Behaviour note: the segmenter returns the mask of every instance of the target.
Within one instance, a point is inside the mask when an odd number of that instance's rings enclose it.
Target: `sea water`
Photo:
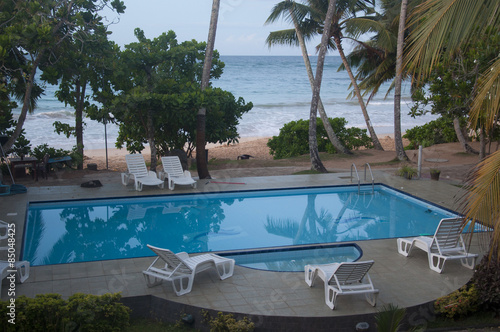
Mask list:
[[[242,117],[238,126],[238,131],[241,137],[267,137],[278,135],[281,127],[291,121],[309,118],[312,93],[302,56],[221,56],[222,61],[226,64],[221,79],[211,81],[213,85],[233,93],[236,98],[243,97],[245,101],[253,103],[253,108]],[[32,147],[45,143],[57,148],[71,149],[75,144],[75,137],[67,138],[54,132],[53,122],[58,121],[75,126],[74,110],[58,101],[54,94],[58,87],[47,84],[44,96],[39,100],[37,109],[32,114],[28,114],[24,126],[26,136],[31,142]],[[328,56],[325,63],[321,93],[321,97],[329,117],[342,117],[346,119],[349,127],[366,128],[366,124],[357,99],[348,99],[350,79],[345,71],[337,71],[342,59],[337,56]],[[385,95],[389,85],[385,85],[369,103],[367,109],[373,125],[379,136],[393,133],[393,94]],[[85,149],[105,149],[105,136],[109,147],[114,147],[118,134],[118,126],[110,123],[106,127],[101,123],[85,118],[84,141]],[[408,116],[411,105],[410,91],[408,86],[404,86],[402,92],[401,115],[401,126],[403,131],[418,125],[422,125],[436,118],[431,115],[415,118]],[[311,56],[311,61],[314,67],[317,57]],[[13,112],[19,115],[20,107]]]

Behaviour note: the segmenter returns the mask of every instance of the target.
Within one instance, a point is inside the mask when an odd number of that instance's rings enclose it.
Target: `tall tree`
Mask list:
[[[77,32],[85,29],[89,31],[93,29],[94,20],[92,19],[96,13],[106,6],[111,5],[120,14],[125,8],[122,1],[116,0],[98,0],[72,1],[68,0],[60,1],[41,0],[37,2],[23,1],[0,1],[3,33],[16,43],[11,46],[26,60],[26,66],[19,68],[25,78],[25,86],[21,112],[12,135],[4,146],[5,151],[9,149],[21,133],[30,106],[31,96],[35,84],[35,74],[42,63],[56,60],[61,55],[59,51],[64,49],[63,45],[68,42],[71,36]]]
[[[316,114],[319,101],[320,91],[321,87],[324,63],[329,41],[330,34],[328,29],[324,29],[319,50],[316,68],[316,72],[313,91],[310,111],[309,134],[309,146],[312,168],[318,171],[325,173],[327,172],[319,157],[316,134],[316,124],[317,118]],[[324,24],[325,27],[329,27],[332,23],[335,11],[336,4],[336,0],[329,0],[329,2]]]
[[[206,109],[202,107],[198,112],[197,119],[197,136],[196,140],[197,144],[196,151],[197,170],[200,179],[206,179],[211,178],[208,169],[205,150],[206,141],[205,137],[206,123]],[[207,46],[205,56],[201,86],[202,91],[206,89],[209,85],[210,77],[210,72],[217,28],[220,0],[213,0]]]
[[[394,132],[396,156],[400,160],[409,160],[404,150],[401,129],[401,91],[403,71],[402,64],[404,40],[405,26],[407,7],[408,0],[402,0],[401,5],[399,21],[399,25],[397,43],[396,70],[394,100]]]
[[[285,0],[285,1],[278,3],[273,9],[270,15],[266,21],[266,23],[271,23],[276,21],[282,15],[292,21],[294,25],[296,38],[291,39],[287,38],[287,31],[278,31],[270,33],[266,41],[270,47],[275,44],[291,44],[296,39],[300,47],[311,87],[312,90],[314,86],[314,76],[307,49],[305,42],[305,38],[299,23],[300,17],[307,13],[307,9],[303,6],[291,0]],[[340,141],[332,128],[320,97],[319,96],[318,106],[318,110],[328,136],[329,140],[339,153],[348,154],[352,154],[352,152],[343,145]]]
[[[479,0],[475,1],[459,0],[428,0],[412,15],[410,24],[414,24],[416,28],[411,33],[408,48],[407,57],[405,62],[413,72],[414,77],[418,82],[430,74],[442,55],[453,54],[460,46],[485,33],[490,29],[491,33],[500,33],[500,2],[493,0]],[[500,258],[500,210],[498,206],[500,199],[500,152],[495,152],[483,160],[477,167],[468,182],[468,190],[462,200],[462,209],[466,221],[471,221],[470,229],[474,229],[476,222],[480,220],[482,224],[494,230],[490,244],[490,257]],[[471,111],[471,126],[475,127],[477,122],[481,122],[484,129],[489,130],[495,124],[500,108],[500,56],[497,57],[488,68],[482,73]]]

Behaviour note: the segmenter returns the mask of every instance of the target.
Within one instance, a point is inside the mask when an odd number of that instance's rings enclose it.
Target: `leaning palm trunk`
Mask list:
[[[325,174],[327,171],[320,159],[318,149],[316,132],[317,112],[321,87],[324,63],[329,39],[329,32],[326,28],[323,33],[318,56],[316,71],[310,111],[309,136],[309,146],[312,168]],[[336,0],[330,0],[329,3],[324,25],[328,27],[331,25],[335,9]]]
[[[339,36],[334,35],[333,38],[340,56],[343,62],[345,68],[350,78],[356,95],[359,103],[369,132],[375,149],[383,151],[384,149],[380,143],[371,123],[369,116],[358,85],[357,86],[356,80],[348,63],[344,52],[342,47],[341,40]]]
[[[352,152],[343,145],[338,138],[333,129],[329,121],[322,102],[320,97],[318,95],[318,110],[325,129],[327,133],[329,140],[339,153],[348,154],[352,154]],[[293,14],[292,9],[288,9],[293,20],[298,41],[301,48],[302,54],[304,61],[306,69],[312,90],[314,89],[314,76],[304,40],[304,38],[297,21]]]
[[[405,25],[407,6],[407,0],[403,0],[401,5],[398,34],[397,45],[396,73],[395,82],[394,105],[394,125],[395,147],[397,159],[401,161],[408,160],[408,158],[404,150],[401,131],[401,96],[402,74],[402,67],[403,49]]]
[[[467,139],[462,130],[458,117],[455,117],[453,120],[454,129],[458,139],[463,148],[465,152],[473,154],[479,154],[479,152],[477,151],[468,144]]]
[[[198,112],[197,117],[197,126],[196,149],[196,158],[198,174],[200,179],[207,179],[211,178],[209,172],[205,153],[206,137],[206,110],[203,106]],[[220,3],[220,0],[213,0],[210,25],[204,62],[201,84],[201,90],[203,91],[208,87],[210,78],[210,72],[215,41]]]

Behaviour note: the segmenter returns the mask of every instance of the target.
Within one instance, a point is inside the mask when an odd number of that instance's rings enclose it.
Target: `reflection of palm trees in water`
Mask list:
[[[322,208],[318,214],[316,211],[316,194],[307,195],[307,204],[300,222],[289,218],[284,219],[267,217],[266,230],[272,234],[285,237],[292,239],[292,244],[296,245],[300,244],[323,243],[349,241],[352,240],[352,233],[364,238],[368,227],[375,222],[376,217],[361,215],[360,206],[363,202],[355,192],[338,193],[339,200],[343,203],[335,218],[333,218],[331,212]]]
[[[119,204],[91,207],[80,206],[62,209],[59,215],[65,227],[64,232],[44,257],[38,257],[38,264],[50,264],[147,256],[151,255],[150,250],[145,245],[150,244],[171,249],[175,251],[199,252],[208,251],[206,242],[198,241],[191,241],[184,235],[201,232],[218,231],[221,221],[225,218],[221,204],[204,204],[202,200],[160,203],[153,206],[140,204]],[[27,247],[27,254],[34,260],[40,240],[40,235],[47,224],[41,214],[35,218],[34,227],[30,227],[33,236],[26,238],[33,239]]]

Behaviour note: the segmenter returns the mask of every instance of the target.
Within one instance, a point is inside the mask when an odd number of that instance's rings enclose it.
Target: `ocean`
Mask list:
[[[220,79],[211,81],[213,85],[233,93],[236,98],[241,97],[254,105],[251,111],[243,115],[237,130],[241,137],[268,137],[278,135],[281,127],[291,121],[309,118],[310,105],[312,94],[302,56],[220,56],[225,65],[224,72]],[[46,85],[45,95],[39,100],[37,109],[32,114],[28,114],[24,126],[26,136],[30,141],[32,147],[45,143],[56,148],[71,149],[77,140],[73,137],[67,138],[54,132],[53,122],[58,121],[74,125],[74,111],[58,101],[54,95],[58,86]],[[357,99],[347,99],[350,80],[345,71],[336,72],[342,60],[337,56],[329,56],[326,58],[321,91],[321,97],[329,117],[345,117],[349,127],[367,128]],[[371,100],[367,108],[372,123],[379,138],[393,133],[393,93],[385,98],[388,84],[385,89],[381,89],[378,95]],[[114,148],[119,128],[113,124],[106,125],[106,135],[104,124],[85,118],[84,141],[85,149],[105,149],[105,137],[107,137],[108,148]],[[401,115],[401,126],[403,131],[428,122],[437,118],[431,115],[422,116],[414,119],[408,115],[411,105],[410,91],[409,86],[404,86],[402,92]],[[311,62],[315,65],[317,56],[311,56]],[[20,114],[20,108],[13,112]]]

